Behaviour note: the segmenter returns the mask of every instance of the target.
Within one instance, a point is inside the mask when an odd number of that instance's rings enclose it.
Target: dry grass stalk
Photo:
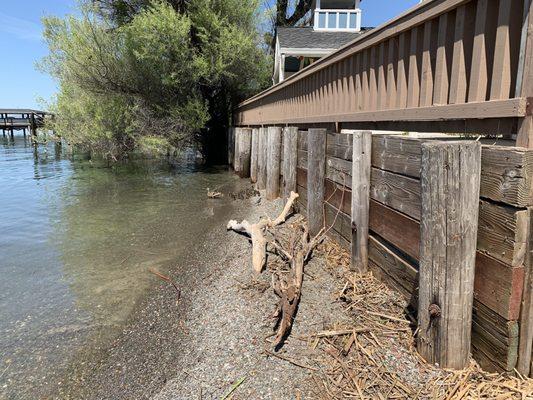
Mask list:
[[[406,302],[402,297],[369,274],[361,275],[349,272],[350,258],[348,253],[333,242],[326,242],[320,250],[325,257],[327,265],[343,282],[338,297],[353,320],[353,327],[340,326],[332,327],[331,331],[339,334],[326,334],[322,332],[316,333],[317,363],[323,366],[314,376],[316,399],[445,399],[449,400],[470,399],[533,399],[533,379],[484,372],[473,360],[468,369],[461,371],[443,370],[424,362],[413,347],[414,339],[413,326],[409,327],[406,317]]]

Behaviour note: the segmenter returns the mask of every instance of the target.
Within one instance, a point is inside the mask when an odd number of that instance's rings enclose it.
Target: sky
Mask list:
[[[48,76],[37,70],[35,64],[47,54],[47,48],[41,37],[42,30],[41,17],[51,15],[62,16],[75,12],[76,0],[0,0],[0,63],[0,108],[43,108],[40,98],[50,102],[57,89],[56,83]],[[366,0],[361,3],[363,26],[377,26],[399,14],[418,3],[418,0]]]

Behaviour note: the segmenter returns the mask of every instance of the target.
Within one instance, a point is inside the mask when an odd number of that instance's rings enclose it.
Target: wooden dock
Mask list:
[[[28,109],[0,109],[0,128],[4,136],[8,133],[13,137],[14,131],[22,130],[25,135],[27,130],[32,136],[37,136],[37,129],[44,127],[46,116],[51,114],[43,111]]]

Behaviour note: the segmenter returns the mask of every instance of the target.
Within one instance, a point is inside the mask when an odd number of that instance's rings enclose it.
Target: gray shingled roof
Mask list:
[[[326,32],[322,31],[316,31],[311,27],[279,27],[277,33],[281,48],[294,48],[329,49],[337,49],[352,41],[365,32],[368,28],[363,28],[361,32],[341,32],[330,31]]]

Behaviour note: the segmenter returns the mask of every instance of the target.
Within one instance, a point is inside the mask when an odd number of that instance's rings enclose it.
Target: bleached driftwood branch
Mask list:
[[[333,226],[340,211],[335,216],[332,226],[326,228],[324,215],[324,226],[316,236],[310,237],[307,225],[301,221],[293,225],[290,230],[290,237],[287,244],[283,245],[276,237],[268,242],[265,235],[268,229],[283,224],[291,212],[294,202],[298,198],[298,194],[292,192],[282,212],[275,220],[263,219],[256,224],[251,224],[245,220],[240,223],[234,220],[228,222],[227,229],[246,234],[251,237],[253,248],[253,268],[256,273],[260,273],[264,268],[266,261],[267,242],[271,245],[290,267],[288,272],[274,272],[272,276],[272,287],[279,300],[276,311],[273,316],[277,321],[276,325],[277,331],[273,342],[274,348],[279,348],[291,330],[301,297],[305,265],[309,260],[314,249],[325,239],[326,235]],[[344,187],[341,203],[342,204],[344,197]]]
[[[246,219],[239,223],[235,220],[228,221],[227,229],[246,234],[251,237],[252,245],[252,266],[254,271],[259,274],[264,269],[266,262],[266,253],[267,241],[265,237],[265,232],[267,228],[271,228],[279,225],[285,222],[293,207],[295,201],[299,196],[297,193],[291,192],[290,196],[281,214],[274,220],[266,219],[261,219],[257,224],[250,224]]]

